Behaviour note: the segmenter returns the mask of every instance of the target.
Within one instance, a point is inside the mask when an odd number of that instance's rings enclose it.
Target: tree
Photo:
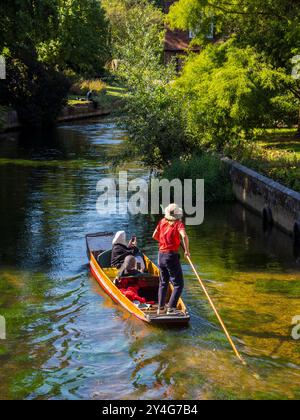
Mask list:
[[[58,22],[58,0],[45,0],[41,1],[31,0],[11,0],[8,2],[0,2],[0,51],[9,51],[11,55],[16,56],[25,52],[36,53],[36,48],[40,43],[49,41],[53,36],[56,30]]]
[[[112,54],[113,58],[118,60],[122,68],[122,74],[126,79],[126,75],[135,71],[138,73],[152,69],[162,61],[164,33],[163,17],[163,13],[149,1],[145,0],[103,0],[103,4],[110,22],[112,41]]]
[[[108,25],[100,0],[45,0],[41,1],[31,0],[13,0],[0,3],[0,51],[10,52],[11,56],[18,57],[22,54],[30,54],[46,64],[56,67],[61,71],[70,70],[80,74],[88,73],[90,76],[101,72],[109,56],[109,48]]]
[[[238,47],[243,48],[251,46],[258,52],[266,63],[279,71],[283,70],[285,75],[281,82],[288,93],[292,94],[299,104],[300,98],[300,80],[292,77],[293,57],[300,54],[300,2],[292,0],[270,0],[266,1],[256,0],[180,0],[171,7],[168,20],[172,26],[182,29],[193,28],[198,34],[196,42],[205,44],[205,36],[209,24],[214,21],[216,37],[222,39],[233,39]],[[300,120],[299,122],[299,134],[300,132]]]
[[[256,128],[274,124],[273,119],[276,114],[277,121],[283,122],[283,114],[287,112],[287,105],[292,103],[292,99],[280,94],[281,80],[286,80],[284,71],[277,70],[264,62],[262,55],[257,53],[253,47],[240,48],[236,46],[234,40],[230,40],[225,43],[207,46],[201,54],[190,56],[186,63],[182,74],[174,86],[181,94],[182,107],[185,111],[187,130],[190,135],[204,145],[221,151],[226,143],[238,138],[247,139],[253,138],[253,133]],[[284,108],[283,112],[279,113],[279,108]]]
[[[30,55],[25,55],[20,59],[12,58],[7,58],[7,78],[0,86],[0,104],[10,105],[17,111],[20,122],[23,126],[40,126],[50,124],[55,122],[66,100],[70,84],[63,74],[48,66],[36,60]]]
[[[124,152],[121,157],[132,160],[134,156],[150,168],[160,168],[167,164],[173,159],[190,150],[182,124],[180,103],[176,99],[171,83],[175,76],[174,68],[172,65],[165,67],[163,63],[164,17],[162,11],[151,2],[144,0],[105,0],[103,3],[110,21],[111,27],[113,51],[113,57],[118,59],[119,64],[116,74],[126,84],[128,91],[124,113],[120,122],[121,127],[127,130],[127,139],[124,144]]]
[[[127,133],[127,138],[124,144],[124,149],[125,153],[121,156],[130,160],[134,157],[142,162],[149,168],[163,168],[173,160],[181,156],[189,154],[192,149],[191,145],[186,135],[182,119],[181,104],[177,99],[174,91],[170,85],[162,81],[155,83],[155,81],[148,79],[148,83],[140,83],[138,88],[130,93],[128,97],[124,115],[121,120],[121,128],[125,129]]]
[[[17,109],[21,123],[28,125],[38,125],[53,122],[60,112],[68,93],[69,83],[65,75],[70,71],[78,75],[88,74],[90,76],[98,75],[102,71],[108,56],[108,25],[100,0],[12,0],[8,2],[0,2],[0,51],[7,59],[7,79],[1,83],[1,103],[5,105],[12,105]]]
[[[108,25],[104,10],[99,0],[56,0],[58,3],[58,13],[57,17],[56,28],[52,38],[38,44],[37,48],[40,59],[44,62],[57,66],[61,70],[73,70],[76,74],[85,75],[91,77],[99,75],[103,70],[106,63],[110,56],[110,47]]]

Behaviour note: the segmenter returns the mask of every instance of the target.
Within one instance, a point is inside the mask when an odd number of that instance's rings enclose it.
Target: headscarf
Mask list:
[[[126,232],[124,231],[121,231],[117,232],[112,242],[112,245],[120,244],[126,246],[128,245],[126,241]]]

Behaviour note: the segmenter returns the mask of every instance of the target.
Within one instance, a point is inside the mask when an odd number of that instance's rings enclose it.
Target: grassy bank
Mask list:
[[[256,141],[251,143],[247,142],[239,142],[224,149],[224,155],[228,156],[253,169],[279,182],[296,191],[300,192],[300,142],[295,138],[296,130],[285,130],[269,130]],[[194,156],[183,159],[177,159],[164,169],[163,176],[168,179],[205,179],[205,202],[229,201],[233,198],[228,168],[223,165],[220,161],[219,155],[207,152],[200,152]]]
[[[266,131],[262,134],[259,134],[255,140],[251,141],[244,141],[232,142],[225,147],[223,153],[227,156],[271,178],[296,191],[300,192],[300,141],[295,138],[296,130],[292,129],[271,129]]]
[[[300,139],[296,138],[297,130],[295,129],[269,129],[261,136],[258,141],[261,146],[269,150],[273,150],[289,152],[294,152],[297,156],[298,159],[300,159]]]
[[[126,91],[123,87],[116,84],[107,84],[101,80],[97,79],[95,80],[83,80],[79,82],[74,83],[70,91],[70,95],[68,97],[68,105],[72,107],[82,104],[88,104],[87,95],[88,91],[93,91],[95,94],[93,98],[98,104],[99,108],[106,109],[111,112],[115,111],[118,112],[122,107],[124,99],[126,95]]]

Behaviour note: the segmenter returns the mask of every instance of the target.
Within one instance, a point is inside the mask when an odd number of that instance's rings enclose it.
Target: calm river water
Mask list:
[[[7,339],[0,342],[0,399],[90,399],[177,399],[300,398],[300,342],[291,338],[292,318],[300,313],[300,258],[289,237],[276,230],[264,234],[261,220],[237,204],[207,207],[204,225],[189,230],[193,258],[240,350],[260,379],[256,379],[250,371],[237,362],[188,266],[185,262],[186,287],[184,297],[192,316],[190,327],[181,330],[150,327],[130,317],[107,298],[88,271],[84,235],[89,232],[122,229],[138,235],[142,249],[155,260],[158,246],[150,239],[156,220],[149,217],[117,216],[101,217],[96,213],[97,183],[103,176],[115,176],[107,165],[107,156],[116,153],[124,135],[111,120],[97,120],[61,127],[56,132],[41,136],[10,136],[0,141],[0,314],[7,319]],[[142,168],[131,167],[129,175],[146,174]]]

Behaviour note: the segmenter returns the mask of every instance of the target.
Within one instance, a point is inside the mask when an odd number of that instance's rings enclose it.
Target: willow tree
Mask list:
[[[211,24],[214,24],[215,39],[233,39],[237,47],[241,48],[252,47],[270,67],[275,78],[274,70],[278,72],[278,81],[288,94],[292,94],[300,108],[300,80],[295,71],[295,66],[298,62],[300,51],[300,2],[293,0],[270,0],[266,1],[256,0],[180,0],[171,7],[168,19],[170,24],[174,27],[182,29],[193,29],[197,36],[195,42],[202,44],[207,43],[206,35]],[[300,120],[299,122],[299,135],[300,133]]]

